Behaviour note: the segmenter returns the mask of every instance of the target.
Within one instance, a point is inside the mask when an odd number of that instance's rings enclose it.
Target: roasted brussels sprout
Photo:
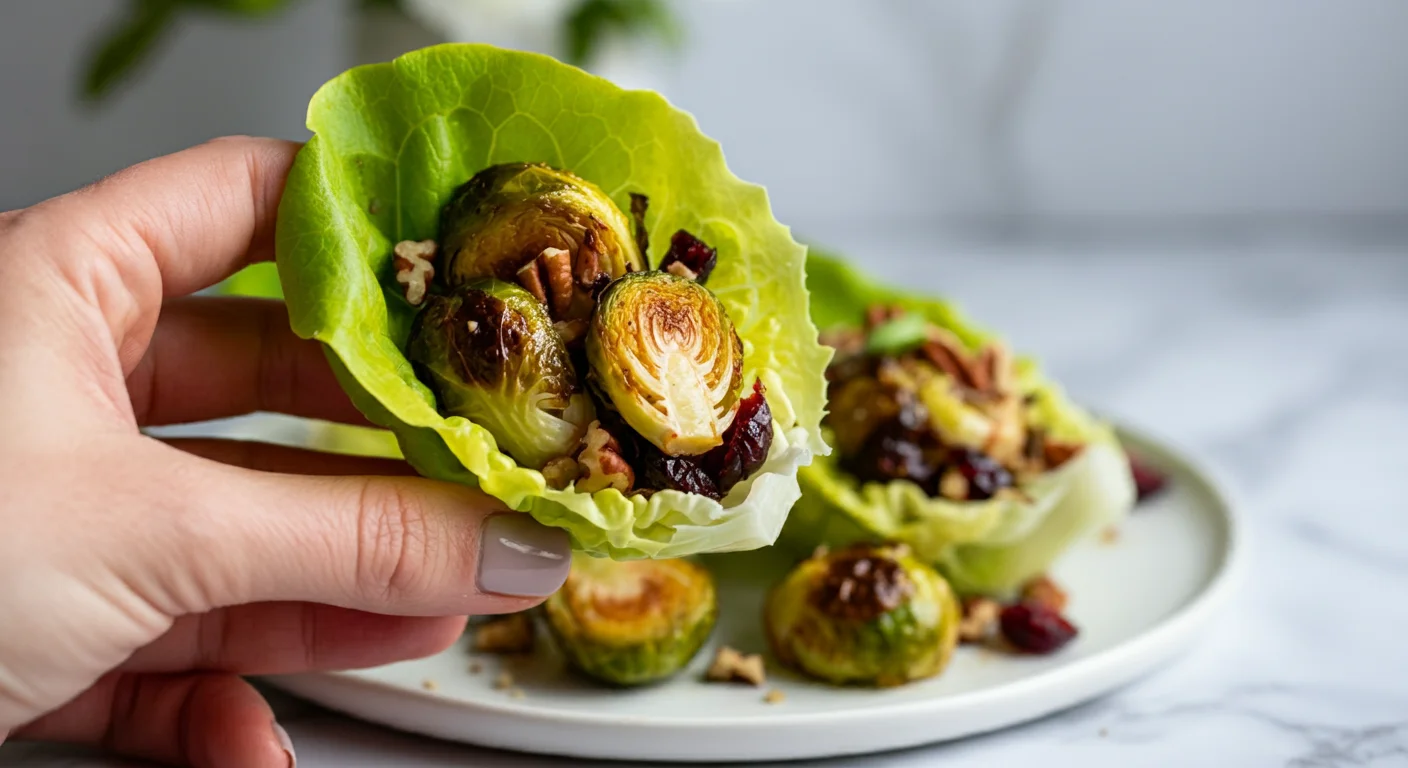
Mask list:
[[[571,574],[562,588],[545,602],[543,609],[551,633],[570,664],[588,676],[614,685],[637,685],[665,679],[683,668],[696,654],[713,629],[717,613],[716,590],[710,573],[701,566],[685,560],[645,560],[618,562],[579,555],[574,558]]]
[[[554,321],[584,318],[591,313],[593,289],[616,277],[646,268],[644,256],[638,247],[630,221],[598,187],[572,174],[537,163],[515,163],[493,166],[478,173],[455,192],[441,215],[441,248],[445,279],[451,286],[487,276],[521,284],[551,308]]]
[[[432,295],[414,323],[407,351],[420,379],[434,391],[439,411],[446,416],[461,416],[486,427],[507,453],[523,465],[539,469],[550,459],[572,453],[594,416],[590,398],[582,391],[565,344],[554,328],[545,308],[525,290],[499,280],[483,279],[461,285],[449,296]]]
[[[861,545],[831,553],[819,552],[797,566],[769,594],[765,608],[765,631],[774,654],[782,663],[812,677],[836,684],[892,686],[936,675],[944,669],[955,647],[962,612],[947,582],[930,567],[911,556],[903,545]]]
[[[699,455],[718,445],[734,419],[740,396],[743,356],[741,343],[723,306],[713,294],[694,281],[663,272],[630,274],[614,282],[602,293],[588,331],[586,346],[593,381],[624,419],[639,434],[669,456]]]

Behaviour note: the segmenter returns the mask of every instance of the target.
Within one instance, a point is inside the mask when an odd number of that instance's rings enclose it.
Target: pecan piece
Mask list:
[[[978,390],[977,379],[969,363],[968,356],[957,338],[946,332],[936,330],[930,339],[920,346],[919,350],[925,359],[952,379],[954,383],[971,390]]]
[[[577,480],[581,472],[578,462],[571,457],[563,456],[548,461],[543,467],[541,471],[549,487],[560,490],[565,488]]]
[[[1026,583],[1021,590],[1021,602],[1031,604],[1044,606],[1059,614],[1064,612],[1068,601],[1067,593],[1055,582],[1045,575],[1041,575]]]
[[[1042,443],[1042,458],[1046,465],[1050,469],[1058,468],[1081,452],[1084,446],[1079,443],[1062,441],[1046,436]]]
[[[963,605],[963,617],[959,625],[958,634],[961,641],[965,643],[977,643],[986,641],[995,635],[1002,610],[1002,606],[994,600],[984,597],[976,597],[965,601]]]
[[[604,226],[594,218],[586,229],[582,242],[575,255],[568,250],[552,247],[545,248],[537,257],[520,267],[516,273],[517,282],[548,308],[550,316],[557,322],[584,320],[590,315],[596,297],[610,280],[601,266],[597,229]]]
[[[896,319],[905,314],[905,310],[897,305],[886,305],[877,303],[867,307],[865,311],[865,328],[870,330],[891,320]]]
[[[393,265],[396,282],[404,286],[406,301],[413,306],[420,306],[424,301],[435,273],[433,261],[437,251],[437,246],[434,240],[416,241],[408,241],[399,242],[394,249]]]
[[[766,682],[764,660],[760,654],[744,654],[727,645],[719,648],[706,674],[706,680],[717,682],[744,682],[759,688]]]
[[[634,484],[635,476],[633,469],[622,456],[620,442],[602,427],[600,421],[592,421],[583,439],[583,448],[577,459],[582,475],[577,484],[577,490],[592,493],[608,488],[614,488],[623,493],[628,493]]]
[[[530,652],[534,645],[534,627],[526,613],[517,613],[481,625],[475,630],[473,647],[476,652],[499,654],[517,654]]]

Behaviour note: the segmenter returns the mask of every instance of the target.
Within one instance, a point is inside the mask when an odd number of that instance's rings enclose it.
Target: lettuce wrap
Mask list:
[[[1074,457],[1052,469],[1019,481],[1011,492],[979,500],[954,500],[925,490],[913,481],[862,482],[842,467],[839,454],[821,458],[800,472],[803,495],[788,520],[783,539],[797,546],[888,540],[907,543],[919,557],[939,567],[961,593],[1009,594],[1030,579],[1045,572],[1072,541],[1120,520],[1134,504],[1134,489],[1127,460],[1111,429],[1071,403],[1056,384],[1044,378],[1035,362],[1018,358],[1013,365],[1015,387],[1025,405],[1026,424],[1057,442],[1078,447]],[[812,251],[807,269],[813,321],[824,330],[860,327],[870,307],[884,306],[920,316],[974,353],[995,338],[972,325],[949,303],[880,286],[841,261]],[[940,423],[958,426],[966,416],[958,400],[926,397],[924,402]],[[902,323],[894,323],[886,331],[904,332]],[[838,419],[834,400],[829,423]],[[886,341],[877,333],[870,342]]]
[[[799,493],[797,470],[828,450],[819,428],[824,406],[823,372],[830,357],[809,318],[804,275],[805,251],[772,216],[765,190],[737,179],[727,168],[719,145],[701,133],[693,118],[652,92],[629,91],[543,56],[459,43],[420,50],[389,63],[355,68],[321,87],[308,108],[308,128],[314,133],[291,171],[279,213],[276,262],[293,330],[302,337],[321,341],[337,377],[358,408],[374,423],[393,431],[406,458],[422,475],[478,487],[512,507],[567,532],[579,550],[619,559],[677,557],[699,553],[751,549],[772,544]],[[717,249],[718,260],[708,285],[731,319],[741,343],[743,382],[761,381],[772,413],[774,438],[762,468],[718,500],[672,490],[626,496],[612,487],[589,494],[550,486],[541,472],[515,463],[485,426],[459,416],[442,417],[432,393],[418,378],[405,352],[416,314],[395,282],[392,248],[404,241],[435,240],[442,208],[456,189],[485,168],[513,162],[542,163],[574,174],[601,189],[622,211],[630,209],[632,193],[648,196],[649,263],[658,264],[672,233],[687,229]]]

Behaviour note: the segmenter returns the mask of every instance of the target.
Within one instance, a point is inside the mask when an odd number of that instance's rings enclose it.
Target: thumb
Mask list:
[[[545,526],[475,489],[414,477],[315,477],[259,472],[208,461],[163,447],[194,467],[167,476],[186,477],[175,536],[168,538],[170,557],[166,583],[159,587],[184,614],[230,605],[266,601],[317,602],[383,614],[412,615],[458,615],[514,612],[533,606],[562,586],[570,567],[570,540],[563,530]]]

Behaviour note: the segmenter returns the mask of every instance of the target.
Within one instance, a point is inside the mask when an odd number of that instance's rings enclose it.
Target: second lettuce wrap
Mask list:
[[[799,475],[803,493],[784,530],[784,539],[796,545],[842,544],[860,540],[892,540],[908,544],[918,556],[938,566],[961,593],[1008,594],[1047,569],[1070,544],[1086,534],[1118,521],[1130,510],[1135,496],[1127,460],[1112,430],[1070,402],[1055,384],[1045,379],[1034,362],[1024,359],[1016,361],[1016,386],[1028,403],[1027,419],[1051,437],[1085,446],[1075,458],[1018,486],[1025,498],[997,497],[979,501],[956,501],[928,494],[917,484],[904,480],[862,483],[840,467],[838,453],[818,458]],[[896,306],[948,331],[970,350],[978,350],[991,336],[971,325],[953,306],[937,300],[880,286],[839,260],[812,252],[808,260],[808,286],[814,323],[823,330],[861,325],[869,307]]]

